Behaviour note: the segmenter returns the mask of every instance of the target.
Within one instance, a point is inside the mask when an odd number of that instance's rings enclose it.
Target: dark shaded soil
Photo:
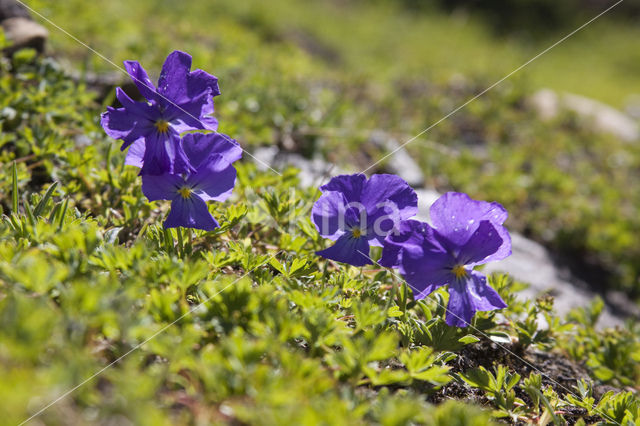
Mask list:
[[[532,372],[541,374],[543,385],[551,385],[554,390],[562,395],[574,390],[572,388],[579,379],[589,379],[588,371],[584,367],[560,354],[549,352],[545,352],[532,348],[527,349],[522,354],[512,346],[499,345],[488,339],[484,339],[480,342],[464,347],[453,365],[454,371],[461,372],[482,366],[490,370],[497,364],[502,364],[509,367],[511,371],[519,374],[524,378],[529,376]]]
[[[550,386],[558,395],[563,396],[569,393],[575,394],[574,386],[579,379],[591,380],[585,367],[559,353],[553,352],[544,352],[534,348],[529,348],[519,354],[514,347],[509,345],[498,345],[490,340],[486,339],[465,347],[451,364],[453,372],[464,372],[481,366],[492,372],[495,365],[501,364],[507,366],[511,371],[519,374],[523,380],[533,373],[541,374],[543,387]],[[471,387],[461,381],[453,381],[427,397],[429,401],[436,404],[443,402],[449,399],[455,399],[488,406],[489,402],[482,391]],[[575,407],[563,411],[564,416],[571,425],[579,418],[583,418],[588,424],[599,421],[597,417],[588,417],[585,410]],[[594,384],[593,395],[597,401],[608,390],[621,391],[610,386]],[[527,403],[532,403],[527,395],[516,387],[516,395]]]

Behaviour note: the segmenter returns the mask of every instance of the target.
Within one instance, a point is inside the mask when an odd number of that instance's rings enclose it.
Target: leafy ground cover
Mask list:
[[[249,161],[242,162],[233,199],[209,207],[222,226],[212,233],[162,230],[169,205],[145,201],[136,169],[123,165],[124,156],[98,125],[98,116],[114,97],[99,98],[78,76],[72,78],[62,68],[105,72],[113,67],[52,29],[53,51],[66,66],[24,51],[0,63],[0,415],[7,424],[18,424],[120,357],[127,356],[43,412],[33,423],[250,424],[483,424],[495,422],[635,424],[640,418],[640,402],[636,395],[640,374],[640,327],[630,321],[624,329],[595,330],[600,301],[561,318],[553,314],[551,298],[517,302],[513,295],[524,286],[500,274],[490,280],[510,307],[502,312],[478,314],[472,329],[449,328],[444,322],[445,291],[417,303],[392,272],[372,267],[350,268],[322,260],[313,253],[326,246],[308,220],[310,206],[320,194],[300,186],[296,170],[260,171]],[[192,52],[196,65],[219,76],[223,95],[215,100],[222,131],[239,139],[245,148],[273,144],[361,170],[385,154],[369,140],[378,128],[401,140],[408,139],[545,47],[545,42],[493,36],[480,22],[460,14],[406,13],[385,2],[204,2],[118,1],[92,5],[75,0],[53,3],[36,0],[28,3],[115,61],[138,58],[152,73],[173,48]],[[534,237],[572,259],[585,276],[598,272],[596,285],[615,286],[638,298],[639,147],[591,131],[581,119],[568,113],[542,123],[525,101],[537,86],[552,86],[620,103],[626,94],[639,91],[636,27],[603,21],[513,80],[478,100],[407,147],[426,173],[427,184],[438,189],[464,191],[479,199],[498,200],[510,210],[509,227]],[[540,329],[540,316],[550,327]]]
[[[136,168],[124,166],[123,156],[98,126],[98,113],[103,110],[86,87],[75,82],[53,61],[22,51],[11,61],[1,61],[0,90],[2,125],[0,184],[0,384],[0,415],[7,424],[19,424],[82,382],[82,386],[41,413],[32,423],[59,424],[190,424],[199,423],[266,424],[485,424],[497,421],[541,424],[594,423],[631,425],[640,420],[640,402],[634,392],[640,377],[640,327],[630,321],[626,329],[595,330],[595,325],[602,303],[573,311],[566,319],[554,316],[550,297],[518,302],[514,296],[523,285],[499,274],[489,278],[509,306],[508,310],[477,314],[472,328],[454,328],[444,324],[445,292],[415,303],[409,289],[387,269],[338,266],[313,254],[326,245],[309,222],[309,207],[319,194],[298,185],[297,170],[259,172],[251,162],[240,163],[234,199],[209,206],[222,227],[212,232],[161,229],[168,205],[147,202],[142,195]],[[543,316],[550,327],[540,329],[537,318]]]

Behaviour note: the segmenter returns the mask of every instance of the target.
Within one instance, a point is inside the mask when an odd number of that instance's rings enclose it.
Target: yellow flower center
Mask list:
[[[452,271],[457,279],[459,279],[463,278],[467,276],[467,272],[463,265],[457,265],[452,268]]]
[[[355,238],[360,238],[362,234],[362,233],[361,229],[357,228],[356,228],[352,230],[352,236]]]
[[[159,133],[164,133],[168,131],[169,127],[169,123],[165,120],[159,119],[161,120],[156,121],[155,126]]]
[[[178,191],[183,198],[186,199],[190,198],[192,193],[192,189],[186,186],[182,186]]]

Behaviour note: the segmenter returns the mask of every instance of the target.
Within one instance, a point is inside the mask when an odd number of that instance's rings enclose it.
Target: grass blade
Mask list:
[[[60,217],[58,228],[58,230],[59,232],[62,228],[64,223],[64,219],[67,211],[69,201],[68,197],[65,201]]]
[[[43,211],[56,188],[57,188],[58,182],[54,182],[48,189],[43,197],[40,201],[35,208],[33,213],[35,217],[39,217],[42,212]]]
[[[163,229],[164,233],[164,237],[165,249],[169,255],[173,253],[173,238],[169,229],[165,228]]]
[[[16,163],[14,160],[12,168],[12,184],[13,188],[12,193],[12,212],[17,213],[18,209],[18,196],[19,198],[18,189],[18,179]]]
[[[118,187],[114,181],[113,177],[111,161],[112,155],[112,146],[111,143],[108,147],[108,149],[106,157],[106,165],[107,175],[109,183],[112,188],[118,188]]]
[[[183,234],[183,229],[182,227],[177,227],[179,228],[176,228],[177,233],[178,247],[179,255],[184,258],[184,244],[183,237],[182,232]]]
[[[56,202],[49,216],[48,221],[51,224],[55,222],[55,218],[56,219],[62,205],[62,202],[58,202],[57,204]]]
[[[34,227],[36,223],[32,208],[31,207],[29,202],[26,198],[25,200],[24,198],[23,203],[28,220],[31,226]]]

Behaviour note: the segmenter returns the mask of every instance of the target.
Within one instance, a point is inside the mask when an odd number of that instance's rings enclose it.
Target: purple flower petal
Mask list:
[[[312,220],[321,235],[335,240],[343,235],[367,238],[368,246],[383,246],[385,237],[400,221],[414,215],[417,211],[417,196],[404,180],[396,176],[390,175],[374,175],[368,180],[364,174],[339,175],[331,179],[329,183],[320,187],[323,194],[313,207],[312,214]]]
[[[339,192],[327,192],[320,197],[312,207],[312,220],[319,234],[324,237],[335,240],[345,233],[345,227],[343,222],[345,209],[347,202],[343,194]]]
[[[484,261],[484,263],[501,260],[511,255],[512,251],[511,237],[507,229],[503,226],[499,226],[494,223],[494,226],[498,234],[502,240],[502,244],[495,253],[487,257]]]
[[[509,233],[504,229],[499,229],[507,218],[508,212],[498,203],[473,200],[467,194],[452,192],[448,192],[440,197],[430,208],[430,217],[435,228],[450,241],[455,245],[463,245],[475,231],[482,220],[489,220],[495,225],[503,240],[503,245],[498,252],[493,255],[491,260],[499,260],[498,257],[503,258],[510,254],[510,239],[505,236]]]
[[[476,265],[486,263],[488,257],[496,252],[501,246],[503,242],[501,238],[493,224],[487,220],[483,220],[469,239],[460,249],[457,258],[460,263],[464,265]]]
[[[183,179],[180,176],[166,173],[161,175],[142,175],[142,189],[143,193],[150,201],[165,200],[171,200],[175,198],[178,191],[185,183]]]
[[[385,237],[397,223],[414,216],[417,212],[417,194],[404,180],[397,176],[386,174],[375,174],[364,185],[361,196],[361,201],[367,212],[367,234],[372,245],[382,246]]]
[[[466,280],[457,281],[449,285],[449,301],[447,309],[446,323],[451,326],[465,327],[471,324],[471,320],[477,311],[487,311],[504,308],[507,306],[496,291],[487,284],[486,277],[474,271],[472,271]]]
[[[152,83],[143,67],[136,61],[124,61],[124,65],[127,72],[140,92],[141,95],[150,101],[154,101],[157,97],[155,85]]]
[[[155,108],[152,106],[144,102],[138,102],[131,99],[119,86],[116,90],[116,97],[121,104],[128,113],[136,116],[140,119],[146,119],[153,123],[159,116]]]
[[[155,133],[147,137],[145,144],[145,150],[143,160],[143,166],[140,171],[140,175],[151,174],[155,175],[167,173],[191,173],[194,169],[190,164],[183,149],[180,137],[170,129],[164,134]]]
[[[101,124],[107,135],[115,139],[133,139],[129,136],[135,131],[137,118],[131,114],[130,114],[123,108],[119,108],[107,107],[107,111],[101,114]]]
[[[374,212],[369,214],[367,218],[367,235],[369,236],[371,244],[378,243],[375,245],[383,246],[386,237],[394,228],[399,223],[409,217],[411,217],[415,214],[409,214],[410,209],[399,210],[394,202],[389,201]]]
[[[329,191],[334,191],[343,193],[348,203],[354,202],[361,203],[361,196],[366,180],[366,176],[363,174],[354,174],[352,175],[341,175],[333,177],[328,183],[320,187],[320,189],[323,193]]]
[[[404,220],[416,215],[418,211],[417,204],[417,193],[403,179],[398,176],[389,174],[375,174],[366,182],[361,195],[362,202],[365,206],[370,215],[385,207],[393,210],[399,220]]]
[[[470,275],[472,280],[467,282],[468,286],[467,290],[473,298],[477,311],[488,311],[506,308],[507,306],[496,290],[495,290],[488,284],[486,276],[473,270]]]
[[[420,300],[438,288],[446,284],[452,279],[451,268],[453,260],[451,254],[446,251],[434,236],[434,230],[428,224],[414,220],[408,220],[400,223],[386,238],[381,261],[383,265],[397,267],[409,286],[413,289],[415,298]]]
[[[166,59],[163,65],[158,84],[158,93],[172,101],[180,104],[188,99],[187,82],[192,60],[191,56],[181,51],[173,51]]]
[[[220,91],[217,77],[214,76],[202,70],[198,69],[190,73],[187,79],[187,93],[190,98],[196,97],[200,94],[205,92],[207,88],[211,89],[211,96],[214,97],[220,95]]]
[[[366,221],[367,217],[365,210],[357,206],[352,206],[353,203],[348,203],[343,193],[339,192],[330,191],[324,193],[313,206],[311,213],[311,218],[319,234],[329,239],[334,240],[346,233],[352,235],[353,231],[357,230],[362,233],[364,229],[362,225]],[[369,238],[365,235],[362,235],[363,238]]]
[[[416,299],[424,297],[439,287],[448,284],[450,297],[446,322],[450,325],[467,326],[476,312],[504,308],[505,304],[496,291],[489,286],[485,277],[471,269],[474,265],[485,263],[495,257],[497,253],[505,247],[510,248],[510,240],[505,244],[502,234],[508,234],[502,223],[506,218],[506,212],[496,203],[485,203],[472,200],[464,194],[448,193],[436,202],[432,208],[432,218],[436,227],[416,221],[410,220],[400,222],[386,238],[381,261],[383,265],[396,267],[413,289]]]
[[[137,167],[141,169],[143,165],[143,161],[145,150],[145,143],[143,139],[138,139],[137,141],[131,144],[127,152],[125,159],[125,165],[129,165]]]
[[[149,135],[145,142],[145,150],[143,160],[143,166],[140,172],[141,175],[148,174],[155,175],[159,175],[167,173],[174,173],[174,169],[173,164],[175,160],[175,144],[171,142],[171,137],[163,135],[156,134]]]
[[[324,250],[315,253],[321,256],[336,261],[350,264],[354,266],[362,266],[372,264],[372,262],[369,257],[369,245],[365,237],[355,238],[349,234],[340,236],[334,245]]]
[[[180,195],[175,196],[171,204],[171,210],[164,223],[165,228],[181,227],[201,229],[207,231],[211,231],[220,226],[209,212],[206,204],[201,198],[193,193],[190,198],[185,198]]]
[[[200,96],[188,99],[188,101],[177,105],[170,104],[166,106],[166,114],[170,119],[172,127],[176,129],[179,133],[196,129],[201,130],[217,130],[218,124],[218,120],[211,115],[214,113],[214,104],[210,89],[200,95]]]
[[[117,108],[108,107],[106,112],[101,115],[101,124],[107,134],[115,139],[122,139],[124,143],[121,147],[121,150],[126,149],[129,145],[142,138],[150,132],[154,131],[153,124],[151,120],[153,113],[152,107],[146,104],[133,101],[120,88],[116,88],[116,95],[125,108]]]
[[[406,281],[409,286],[413,289],[415,298],[420,299],[425,297],[440,287],[450,282],[453,276],[451,272],[451,258],[450,254],[446,252],[435,242],[426,237],[422,242],[421,253],[402,250],[400,255],[398,269]]]
[[[399,255],[402,250],[410,251],[415,257],[419,256],[423,253],[422,244],[426,235],[431,229],[428,224],[414,220],[407,220],[399,223],[387,236],[384,241],[382,256],[379,262],[380,265],[387,267],[395,267],[399,266]]]
[[[217,133],[211,134],[192,133],[185,135],[182,139],[183,148],[192,166],[196,168],[200,167],[201,163],[206,160],[214,154],[219,154],[228,161],[225,167],[238,160],[242,157],[243,150],[237,142],[225,135]]]
[[[402,248],[401,246],[394,245],[388,244],[384,244],[381,258],[379,259],[378,264],[384,267],[391,268],[397,268],[399,265]]]
[[[191,186],[204,201],[225,201],[231,194],[235,185],[236,175],[236,170],[223,155],[217,154],[212,154],[187,180],[187,184]]]

